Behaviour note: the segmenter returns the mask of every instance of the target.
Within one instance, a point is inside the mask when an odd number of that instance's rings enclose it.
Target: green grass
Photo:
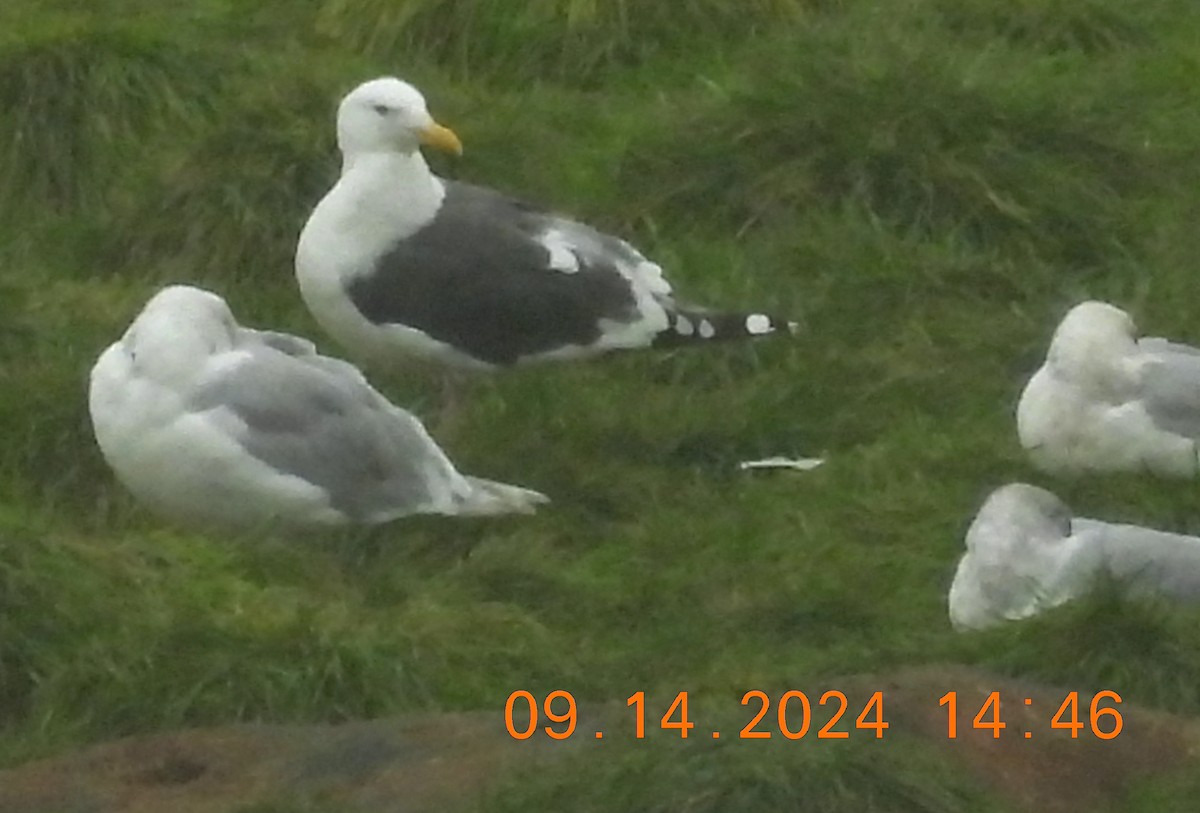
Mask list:
[[[783,26],[803,24],[813,4],[804,0],[748,0],[734,5],[718,0],[683,0],[671,3],[649,3],[626,0],[535,0],[515,7],[504,0],[414,0],[401,4],[377,0],[326,0],[317,18],[317,28],[339,42],[380,59],[394,59],[396,54],[415,54],[437,61],[448,73],[464,80],[481,83],[542,82],[597,88],[610,73],[699,47],[715,48]]]
[[[832,813],[851,810],[866,813],[949,813],[966,810],[982,813],[1004,810],[989,803],[985,795],[919,744],[900,741],[887,743],[744,742],[725,742],[713,745],[681,743],[673,746],[652,748],[643,743],[623,747],[619,754],[575,759],[559,769],[559,782],[551,785],[526,776],[511,782],[487,800],[486,810],[502,813],[531,810],[628,811],[652,813],[683,810],[705,813],[735,810],[790,810]]]
[[[887,8],[868,2],[643,3],[539,2],[511,15],[500,1],[267,3],[247,22],[233,3],[199,2],[186,12],[111,0],[89,9],[19,0],[0,17],[0,427],[0,764],[124,734],[236,720],[332,721],[422,709],[500,709],[510,691],[569,688],[583,701],[689,689],[711,697],[948,659],[1073,687],[1117,689],[1128,700],[1189,714],[1200,712],[1195,613],[1102,599],[984,635],[956,636],[946,622],[945,595],[968,521],[990,489],[1015,478],[1050,486],[1081,514],[1200,533],[1195,484],[1132,479],[1050,480],[1033,472],[1015,446],[1012,406],[1060,314],[1085,295],[1125,305],[1154,333],[1193,340],[1200,243],[1200,12],[1181,0],[1114,6],[1090,0],[907,0]],[[331,124],[338,96],[364,77],[401,73],[427,88],[432,110],[464,136],[466,155],[437,169],[551,204],[630,237],[665,265],[686,299],[794,312],[805,327],[800,339],[515,371],[478,388],[464,416],[435,434],[464,470],[542,489],[554,503],[536,517],[488,522],[417,521],[298,539],[230,539],[178,530],[142,510],[115,482],[91,440],[85,402],[87,368],[160,283],[193,280],[225,295],[242,321],[300,331],[335,352],[305,312],[292,282],[291,255],[303,219],[338,169]],[[916,748],[817,752],[800,778],[733,745],[662,765],[631,752],[499,789],[488,809],[547,808],[603,779],[615,787],[584,810],[725,810],[805,805],[814,810],[979,810],[987,805]],[[737,460],[774,454],[828,455],[828,465],[811,473],[737,473]],[[430,381],[392,375],[377,382],[400,402],[426,408]],[[1146,799],[1187,798],[1184,786],[1145,789]],[[687,776],[701,796],[667,792]],[[645,804],[628,794],[664,788]]]

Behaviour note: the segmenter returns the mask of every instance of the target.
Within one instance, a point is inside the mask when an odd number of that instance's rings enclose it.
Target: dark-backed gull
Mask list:
[[[677,303],[660,267],[622,240],[485,187],[435,177],[420,152],[420,145],[461,153],[458,136],[432,119],[422,95],[409,84],[391,77],[366,81],[343,98],[337,115],[337,139],[344,159],[340,178],[311,214],[299,239],[295,269],[303,298],[318,322],[358,358],[370,361],[402,353],[461,368],[490,369],[529,361],[581,358],[613,350],[759,336],[795,326],[767,314],[711,312]]]

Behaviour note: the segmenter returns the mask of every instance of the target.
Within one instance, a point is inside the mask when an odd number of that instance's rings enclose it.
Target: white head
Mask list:
[[[967,555],[961,559],[949,595],[950,618],[956,629],[981,628],[1006,619],[1023,618],[1065,602],[1083,590],[1097,571],[1101,550],[1087,535],[1077,533],[1072,513],[1065,503],[1048,491],[1023,483],[1011,483],[992,492],[972,522],[966,536]]]
[[[231,349],[237,342],[238,325],[225,301],[214,293],[190,286],[174,285],[161,289],[146,304],[125,333],[122,341],[126,352],[139,372],[155,380],[178,381],[188,377],[214,354]]]
[[[461,142],[451,130],[437,123],[428,112],[424,97],[415,87],[397,78],[382,77],[361,84],[344,97],[339,107],[337,119],[337,135],[339,147],[345,156],[370,152],[397,152],[412,155],[423,143],[458,155],[462,152]]]
[[[1136,328],[1132,319],[1126,312],[1112,305],[1096,301],[1087,301],[1076,306],[1067,314],[1056,330],[1049,349],[1048,361],[1062,374],[1099,381],[1112,376],[1126,358],[1136,350]]]
[[[972,522],[966,537],[966,546],[971,552],[986,553],[987,546],[995,544],[997,538],[1003,538],[1009,546],[1035,551],[1040,548],[1048,548],[1071,534],[1072,512],[1062,500],[1047,490],[1023,483],[1015,482],[997,488],[990,494]],[[1022,562],[1028,559],[1028,554],[1023,554],[1015,560]]]

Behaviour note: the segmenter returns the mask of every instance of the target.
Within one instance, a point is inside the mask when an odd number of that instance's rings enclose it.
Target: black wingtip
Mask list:
[[[669,314],[670,323],[667,328],[656,336],[655,346],[676,346],[721,341],[752,339],[781,334],[796,335],[801,328],[797,322],[764,313],[712,313],[695,310],[677,310]]]

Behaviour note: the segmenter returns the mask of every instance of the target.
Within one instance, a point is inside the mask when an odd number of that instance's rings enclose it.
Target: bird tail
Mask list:
[[[466,479],[472,489],[460,506],[462,515],[487,516],[514,513],[533,514],[538,506],[549,502],[549,498],[537,491],[486,479],[468,476]]]
[[[780,317],[756,312],[733,313],[708,311],[702,308],[682,307],[677,306],[668,310],[669,326],[655,337],[653,345],[657,347],[673,347],[715,341],[750,339],[779,333],[796,334],[799,328],[797,323]]]

